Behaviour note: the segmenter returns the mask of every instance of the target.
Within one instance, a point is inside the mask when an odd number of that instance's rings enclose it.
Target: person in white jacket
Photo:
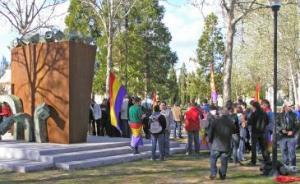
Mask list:
[[[169,156],[170,146],[170,138],[171,126],[174,126],[174,122],[173,115],[171,109],[168,108],[166,102],[162,101],[164,102],[161,102],[160,106],[161,114],[164,115],[164,116],[166,120],[166,127],[164,135],[165,135],[165,143],[164,141],[165,145],[165,156]]]
[[[94,119],[96,123],[96,131],[98,136],[104,136],[104,127],[102,122],[101,124],[102,113],[101,109],[100,104],[98,104],[95,102],[93,106],[93,113]]]
[[[120,126],[122,133],[122,137],[126,137],[129,138],[131,137],[130,132],[130,128],[128,122],[128,115],[129,103],[129,99],[127,95],[126,94],[125,98],[124,98],[122,103],[120,116],[121,122],[121,126]]]

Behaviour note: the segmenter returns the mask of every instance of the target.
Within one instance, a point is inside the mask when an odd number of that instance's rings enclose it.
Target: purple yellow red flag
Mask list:
[[[214,74],[213,64],[211,62],[211,71],[210,80],[211,94],[211,98],[213,103],[217,103],[218,94],[217,93],[215,85]]]
[[[120,84],[113,73],[110,73],[110,86],[109,90],[110,102],[110,111],[111,125],[115,127],[119,130],[120,130],[119,114],[121,110],[121,108],[123,101],[124,97],[126,96],[127,92],[124,86]]]

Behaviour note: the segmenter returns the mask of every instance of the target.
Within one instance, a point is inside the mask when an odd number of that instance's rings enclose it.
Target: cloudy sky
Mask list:
[[[203,29],[203,17],[200,10],[190,5],[184,0],[168,0],[168,2],[162,0],[161,4],[165,7],[166,12],[163,20],[166,25],[169,29],[172,35],[172,39],[171,46],[172,50],[177,52],[179,60],[175,67],[178,69],[181,67],[183,62],[185,62],[188,69],[188,71],[194,71],[196,64],[190,61],[189,62],[189,58],[195,58],[196,56],[195,51],[197,46],[197,42],[200,36]],[[17,35],[10,26],[2,26],[0,33],[0,57],[4,56],[10,60],[10,53],[7,47],[17,36]],[[65,28],[64,21],[64,16],[65,16],[69,5],[69,1],[62,5],[58,8],[56,13],[59,14],[66,13],[59,18],[53,20],[51,21],[61,29]],[[207,14],[212,11],[216,12],[216,6],[210,5],[204,9],[204,13]],[[0,25],[9,25],[8,22],[0,18]]]

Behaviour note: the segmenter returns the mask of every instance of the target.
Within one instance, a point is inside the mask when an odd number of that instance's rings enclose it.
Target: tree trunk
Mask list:
[[[233,44],[235,32],[235,25],[233,22],[233,15],[228,15],[228,25],[227,32],[226,45],[224,61],[224,70],[223,89],[223,106],[229,100],[231,100],[231,83],[232,65],[233,61],[232,58],[233,48]]]
[[[299,67],[297,71],[297,76],[296,74],[297,82],[296,91],[298,95],[297,98],[297,102],[296,100],[297,105],[300,105],[299,102],[300,104],[300,70],[299,72],[300,67],[300,61],[299,54],[300,54],[298,51],[298,56],[296,57],[298,61],[296,62],[299,63],[298,67],[299,65]],[[300,46],[300,30],[299,32],[300,28],[300,0],[297,0],[298,6],[298,32],[299,30],[298,35],[299,33],[298,40],[298,49]]]
[[[148,93],[149,95],[150,79],[150,70],[149,61],[148,57],[149,59],[148,53],[148,49],[146,46],[145,51],[146,49],[145,56],[145,61],[144,76],[145,77],[144,80],[144,97],[146,100]]]
[[[112,56],[113,38],[113,24],[112,20],[113,12],[113,4],[112,0],[110,2],[110,9],[108,17],[108,28],[107,35],[108,33],[107,48],[107,66],[106,83],[106,90],[105,92],[107,98],[109,95],[109,89],[110,77],[110,73],[112,69]]]
[[[296,89],[298,95],[297,98],[298,96],[297,100],[298,104],[296,105],[300,105],[299,102],[300,104],[300,73],[298,72],[296,76],[297,80],[297,84]]]
[[[296,104],[298,104],[298,95],[296,81],[294,75],[293,67],[291,61],[292,60],[288,60],[289,70],[290,76],[291,74],[292,89],[291,91],[293,92],[293,95],[290,96],[293,96]]]

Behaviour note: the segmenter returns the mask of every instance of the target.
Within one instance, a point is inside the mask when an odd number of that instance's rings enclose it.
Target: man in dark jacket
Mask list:
[[[154,107],[154,111],[150,117],[149,118],[150,122],[150,126],[149,128],[152,136],[152,160],[156,160],[156,147],[158,141],[159,146],[160,160],[164,160],[165,154],[164,136],[164,132],[166,128],[166,120],[164,116],[160,113],[160,109],[159,105],[155,105]],[[161,130],[158,132],[151,132],[151,123],[155,123],[157,122],[160,124]],[[157,127],[156,128],[157,130]]]
[[[257,143],[259,144],[262,154],[264,162],[265,163],[271,162],[270,161],[270,156],[267,149],[267,142],[264,136],[267,126],[269,122],[267,114],[262,110],[259,103],[257,102],[253,102],[252,104],[253,112],[250,117],[249,122],[251,126],[251,141],[252,145],[251,154],[251,161],[249,164],[250,166],[255,165],[256,165],[257,157],[256,147]]]
[[[291,166],[296,166],[296,145],[297,141],[296,140],[295,135],[297,131],[297,125],[298,123],[296,114],[293,112],[291,108],[292,104],[290,103],[286,103],[284,107],[284,111],[281,115],[280,120],[278,127],[279,133],[281,139],[280,141],[280,145],[282,153],[282,159],[284,164]]]
[[[221,179],[223,180],[226,178],[226,174],[227,170],[229,154],[231,147],[231,143],[232,135],[235,131],[235,127],[234,123],[230,117],[228,112],[226,108],[225,108],[220,112],[220,116],[213,119],[208,130],[208,132],[209,140],[212,145],[211,144],[210,162],[210,166],[211,172],[210,179],[215,179],[217,174],[217,160],[220,156],[221,160],[221,167],[219,170],[219,174]]]

